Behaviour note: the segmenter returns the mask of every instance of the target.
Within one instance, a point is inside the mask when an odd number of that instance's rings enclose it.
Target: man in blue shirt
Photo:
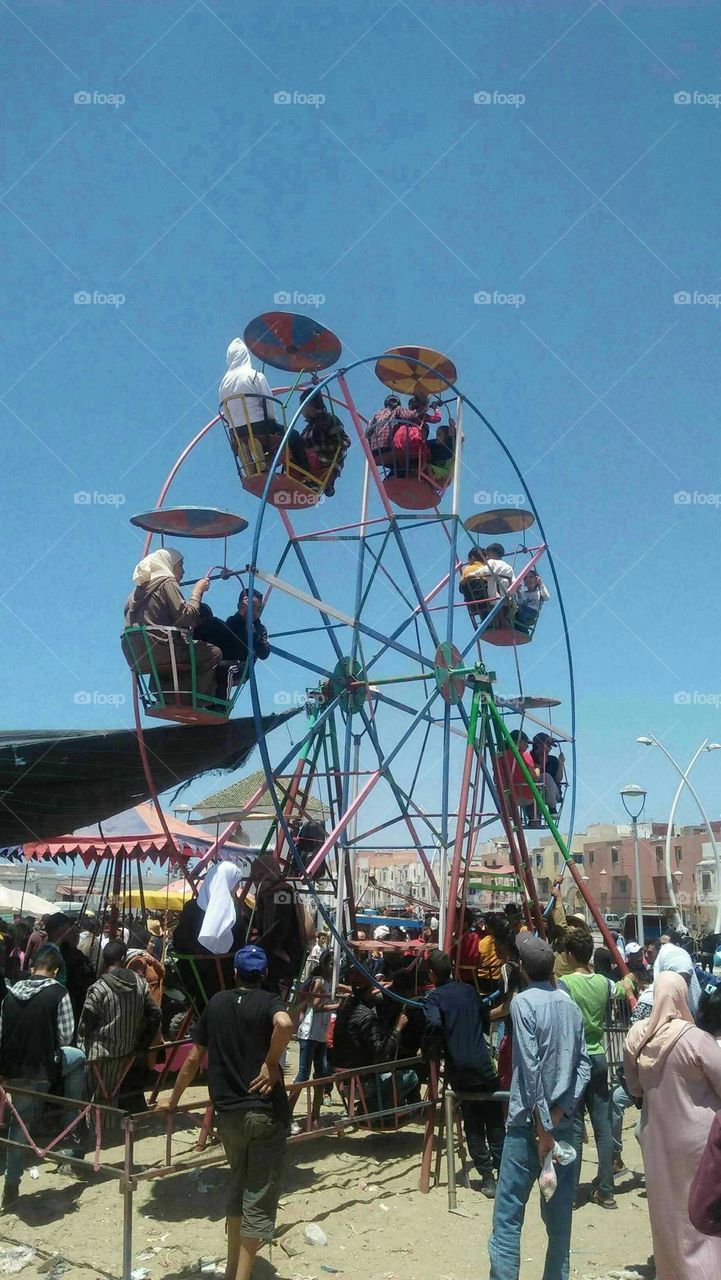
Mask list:
[[[452,968],[450,958],[437,948],[429,957],[429,970],[434,989],[423,1002],[427,1028],[423,1049],[433,1056],[443,1051],[446,1079],[455,1092],[494,1092],[498,1087],[498,1080],[491,1061],[484,1035],[484,1006],[473,986],[467,983],[451,980]],[[499,1102],[464,1100],[461,1105],[468,1152],[482,1180],[481,1192],[490,1200],[497,1195],[493,1169],[499,1170],[504,1139],[504,1124],[502,1108]]]
[[[555,988],[553,974],[555,955],[549,944],[526,932],[517,937],[517,945],[528,988],[514,996],[510,1009],[513,1037],[513,1067],[506,1135],[495,1202],[492,1234],[489,1240],[490,1280],[518,1280],[520,1269],[520,1240],[527,1202],[545,1157],[558,1139],[577,1147],[580,1142],[579,1104],[592,1074],[580,1011],[567,994]],[[568,1280],[573,1198],[576,1178],[575,1165],[556,1165],[557,1189],[550,1201],[540,1201],[548,1242],[542,1280]]]

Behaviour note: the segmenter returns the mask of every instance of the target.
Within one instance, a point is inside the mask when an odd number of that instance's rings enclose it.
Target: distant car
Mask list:
[[[619,915],[615,913],[607,913],[604,917],[605,921],[609,928],[620,929],[621,924],[621,920]]]

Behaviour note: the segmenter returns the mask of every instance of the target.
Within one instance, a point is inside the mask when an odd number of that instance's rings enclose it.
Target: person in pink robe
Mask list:
[[[712,1036],[696,1027],[688,1006],[686,981],[675,972],[662,972],[655,978],[653,1008],[649,1018],[632,1026],[623,1048],[627,1091],[633,1096],[643,1098],[640,1139],[644,1163],[657,1280],[718,1280],[721,1275],[721,1239],[702,1235],[692,1226],[688,1214],[689,1189],[700,1163],[714,1117],[721,1109],[721,1048]]]

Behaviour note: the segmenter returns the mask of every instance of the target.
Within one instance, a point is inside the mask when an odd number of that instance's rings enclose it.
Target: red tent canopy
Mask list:
[[[19,857],[29,860],[58,862],[79,857],[86,867],[117,856],[127,859],[148,859],[163,865],[170,860],[202,858],[214,842],[215,837],[168,815],[165,819],[175,844],[169,842],[153,804],[142,803],[109,819],[56,839],[24,844],[19,851]],[[251,856],[258,851],[226,843],[226,855]]]

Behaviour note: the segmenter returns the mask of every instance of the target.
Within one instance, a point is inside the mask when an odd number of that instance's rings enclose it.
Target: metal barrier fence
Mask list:
[[[212,1128],[213,1110],[208,1098],[180,1105],[172,1111],[133,1113],[98,1102],[79,1102],[22,1087],[0,1082],[0,1126],[9,1112],[26,1141],[20,1142],[0,1133],[0,1143],[7,1148],[19,1148],[41,1160],[48,1159],[80,1171],[89,1169],[117,1180],[123,1201],[122,1280],[131,1280],[132,1262],[133,1195],[141,1183],[225,1162],[224,1150],[205,1151]],[[424,1096],[411,1102],[402,1101],[396,1073],[417,1069],[423,1061],[416,1057],[342,1071],[292,1087],[306,1094],[306,1131],[287,1139],[290,1147],[312,1138],[338,1136],[347,1128],[368,1128],[375,1132],[396,1132],[403,1123],[423,1119],[424,1128],[419,1189],[428,1193],[438,1099],[437,1073],[432,1063]],[[46,1146],[39,1146],[32,1136],[22,1114],[22,1098],[77,1113]],[[337,1088],[346,1112],[321,1129],[312,1129],[312,1092],[329,1085]],[[59,1148],[59,1144],[86,1122],[94,1133],[95,1146],[92,1164]],[[186,1151],[179,1157],[173,1149],[177,1118],[197,1118],[201,1130],[190,1160]],[[144,1139],[165,1133],[164,1161],[149,1168],[136,1170],[137,1145]],[[108,1140],[108,1124],[121,1136],[122,1154],[118,1163],[102,1163],[103,1142]],[[379,1080],[381,1076],[390,1076],[391,1088]],[[382,1085],[388,1095],[388,1105],[384,1105]]]
[[[438,1177],[443,1148],[443,1138],[445,1134],[445,1147],[448,1194],[448,1211],[454,1213],[459,1212],[457,1204],[457,1185],[455,1161],[455,1148],[454,1135],[458,1143],[464,1180],[468,1186],[468,1177],[464,1155],[465,1144],[461,1127],[461,1116],[457,1106],[464,1101],[487,1102],[508,1102],[510,1094],[506,1089],[489,1092],[455,1092],[447,1085],[444,1090],[443,1101],[442,1124],[436,1169],[436,1182]]]
[[[604,1037],[609,1073],[613,1082],[616,1083],[616,1069],[623,1065],[623,1052],[624,1042],[630,1026],[631,1008],[628,1000],[613,998],[609,1003],[609,1012],[606,1020]]]

